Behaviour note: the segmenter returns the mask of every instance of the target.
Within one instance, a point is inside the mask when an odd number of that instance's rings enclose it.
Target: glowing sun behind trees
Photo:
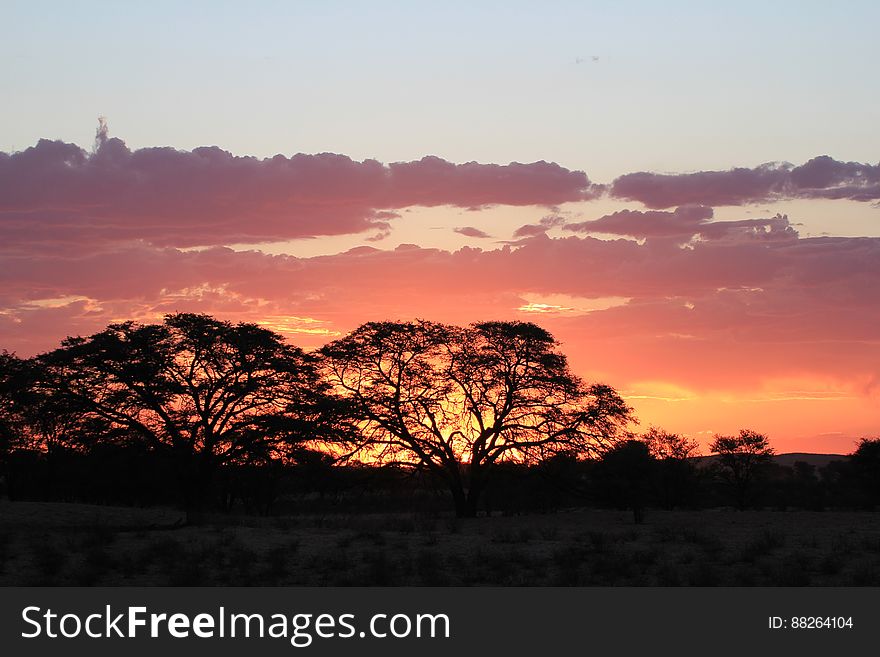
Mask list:
[[[368,323],[322,349],[324,375],[337,391],[351,402],[362,432],[359,452],[377,460],[423,467],[448,484],[459,516],[476,516],[480,498],[494,465],[504,461],[531,462],[562,453],[597,454],[626,435],[627,426],[634,420],[631,410],[613,388],[605,385],[588,385],[573,374],[552,335],[534,324],[518,322],[484,322],[464,328],[425,321]]]

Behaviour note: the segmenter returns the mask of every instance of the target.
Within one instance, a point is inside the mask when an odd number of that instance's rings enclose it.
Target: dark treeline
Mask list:
[[[604,458],[579,460],[561,455],[537,465],[503,464],[498,467],[482,498],[479,512],[508,514],[543,513],[578,506],[630,509],[639,520],[647,509],[695,509],[740,505],[736,492],[717,463],[649,458],[635,465],[611,451]],[[220,467],[205,501],[213,510],[263,514],[410,511],[443,513],[453,503],[442,481],[420,470],[405,470],[396,466],[335,464],[324,455],[303,453],[300,460],[256,466],[228,465]],[[61,448],[52,453],[21,449],[9,455],[7,492],[11,499],[38,501],[62,501],[141,506],[179,504],[185,493],[185,483],[174,460],[137,446],[105,445],[88,450]],[[880,498],[871,488],[880,474],[875,464],[859,463],[858,459],[876,448],[876,441],[867,441],[854,455],[819,468],[804,461],[788,467],[768,461],[755,476],[745,508],[825,510],[845,509],[868,510],[877,508]]]
[[[0,352],[0,485],[9,499],[52,500],[141,505],[174,504],[186,509],[192,521],[204,510],[243,511],[250,513],[454,509],[460,517],[485,512],[524,513],[584,505],[629,508],[639,523],[646,508],[697,508],[715,506],[791,508],[875,508],[880,501],[880,440],[863,440],[851,456],[818,469],[805,461],[788,468],[775,463],[767,436],[745,429],[736,436],[716,436],[710,457],[699,458],[696,443],[655,428],[636,436],[632,411],[611,386],[585,383],[573,374],[552,335],[532,323],[488,322],[461,327],[422,321],[369,323],[314,353],[306,353],[269,330],[253,324],[232,324],[205,315],[176,314],[155,325],[123,322],[87,338],[68,338],[55,350],[27,359]]]

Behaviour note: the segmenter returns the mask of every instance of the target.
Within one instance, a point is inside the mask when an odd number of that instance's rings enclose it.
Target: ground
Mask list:
[[[260,518],[245,516],[211,516],[198,526],[183,526],[181,513],[171,509],[143,509],[55,503],[0,502],[0,585],[478,585],[584,585],[663,586],[694,585],[849,586],[880,585],[880,514],[867,512],[733,511],[648,511],[644,525],[633,525],[630,513],[581,509],[550,514],[461,520],[446,515],[378,514],[351,516],[341,514]]]

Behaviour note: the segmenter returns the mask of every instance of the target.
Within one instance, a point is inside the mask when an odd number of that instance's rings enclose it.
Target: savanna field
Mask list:
[[[182,513],[173,509],[118,507],[79,504],[0,501],[0,585],[94,585],[323,586],[571,586],[880,586],[880,514],[869,512],[758,511],[754,510],[648,511],[643,524],[634,525],[629,511],[574,509],[552,513],[460,519],[445,513],[320,514],[261,517],[228,514],[208,516],[198,525],[184,525]]]

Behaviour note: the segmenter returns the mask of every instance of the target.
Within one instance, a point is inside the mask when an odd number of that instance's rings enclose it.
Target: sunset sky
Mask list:
[[[858,437],[880,436],[880,89],[878,83],[880,5],[876,2],[734,2],[620,2],[478,3],[328,2],[48,3],[3,2],[0,81],[0,347],[27,356],[52,348],[66,335],[89,334],[119,320],[157,321],[167,312],[195,311],[265,324],[304,348],[314,348],[369,320],[422,318],[459,323],[490,319],[533,320],[555,333],[580,376],[612,384],[631,402],[645,428],[653,424],[706,441],[746,427],[767,433],[778,451],[851,452]],[[99,116],[107,117],[107,128],[95,135]]]

